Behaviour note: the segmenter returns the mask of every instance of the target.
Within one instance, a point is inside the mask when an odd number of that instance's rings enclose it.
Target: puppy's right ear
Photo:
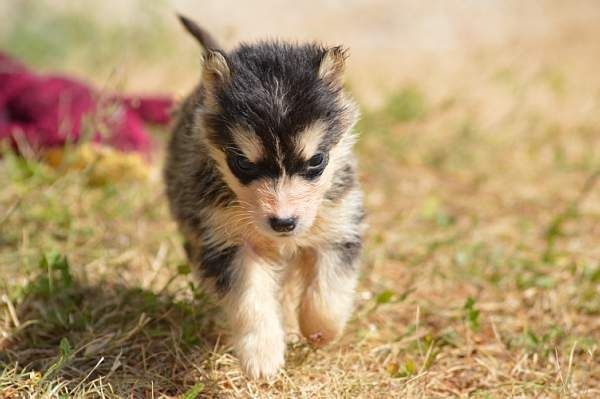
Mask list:
[[[218,43],[207,31],[200,27],[197,23],[190,19],[182,15],[178,15],[179,20],[188,32],[196,39],[206,52],[211,51],[223,51]]]

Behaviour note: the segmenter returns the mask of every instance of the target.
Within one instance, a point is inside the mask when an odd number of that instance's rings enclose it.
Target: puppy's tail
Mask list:
[[[214,39],[212,35],[208,33],[205,29],[201,28],[196,22],[182,15],[178,14],[178,18],[185,28],[199,43],[203,47],[205,51],[217,51],[223,53],[222,49],[218,42]]]

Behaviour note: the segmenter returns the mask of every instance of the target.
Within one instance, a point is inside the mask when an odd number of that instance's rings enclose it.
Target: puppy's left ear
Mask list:
[[[203,81],[205,85],[209,85],[214,87],[222,85],[228,81],[230,76],[230,69],[225,54],[220,51],[214,51],[210,50],[203,56]]]
[[[348,57],[348,50],[341,46],[336,46],[326,50],[321,60],[318,73],[320,78],[329,84],[337,87],[341,87],[343,83],[344,72],[345,66],[345,62]]]

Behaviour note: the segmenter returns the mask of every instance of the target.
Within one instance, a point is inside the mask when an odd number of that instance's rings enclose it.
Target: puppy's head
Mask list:
[[[346,165],[350,158],[353,141],[352,129],[357,117],[356,107],[342,92],[342,77],[346,54],[341,47],[326,48],[316,44],[296,45],[278,42],[263,42],[252,45],[243,45],[228,53],[220,49],[214,40],[189,20],[183,20],[187,28],[204,45],[205,51],[202,79],[203,107],[198,119],[203,137],[224,178],[260,232],[273,237],[300,235],[312,226],[325,194],[331,186],[333,175]]]

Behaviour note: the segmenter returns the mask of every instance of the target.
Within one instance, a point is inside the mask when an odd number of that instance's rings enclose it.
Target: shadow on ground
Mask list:
[[[219,340],[219,329],[215,320],[214,307],[201,295],[186,301],[176,299],[170,295],[111,283],[85,284],[73,278],[64,259],[56,258],[45,273],[32,280],[16,297],[15,316],[19,327],[13,329],[11,336],[3,343],[0,355],[0,368],[38,371],[40,382],[59,378],[75,386],[84,380],[88,382],[101,377],[103,385],[108,384],[117,396],[141,395],[149,398],[152,394],[179,395],[199,382],[212,391],[217,388],[209,376],[213,366],[212,353]]]

